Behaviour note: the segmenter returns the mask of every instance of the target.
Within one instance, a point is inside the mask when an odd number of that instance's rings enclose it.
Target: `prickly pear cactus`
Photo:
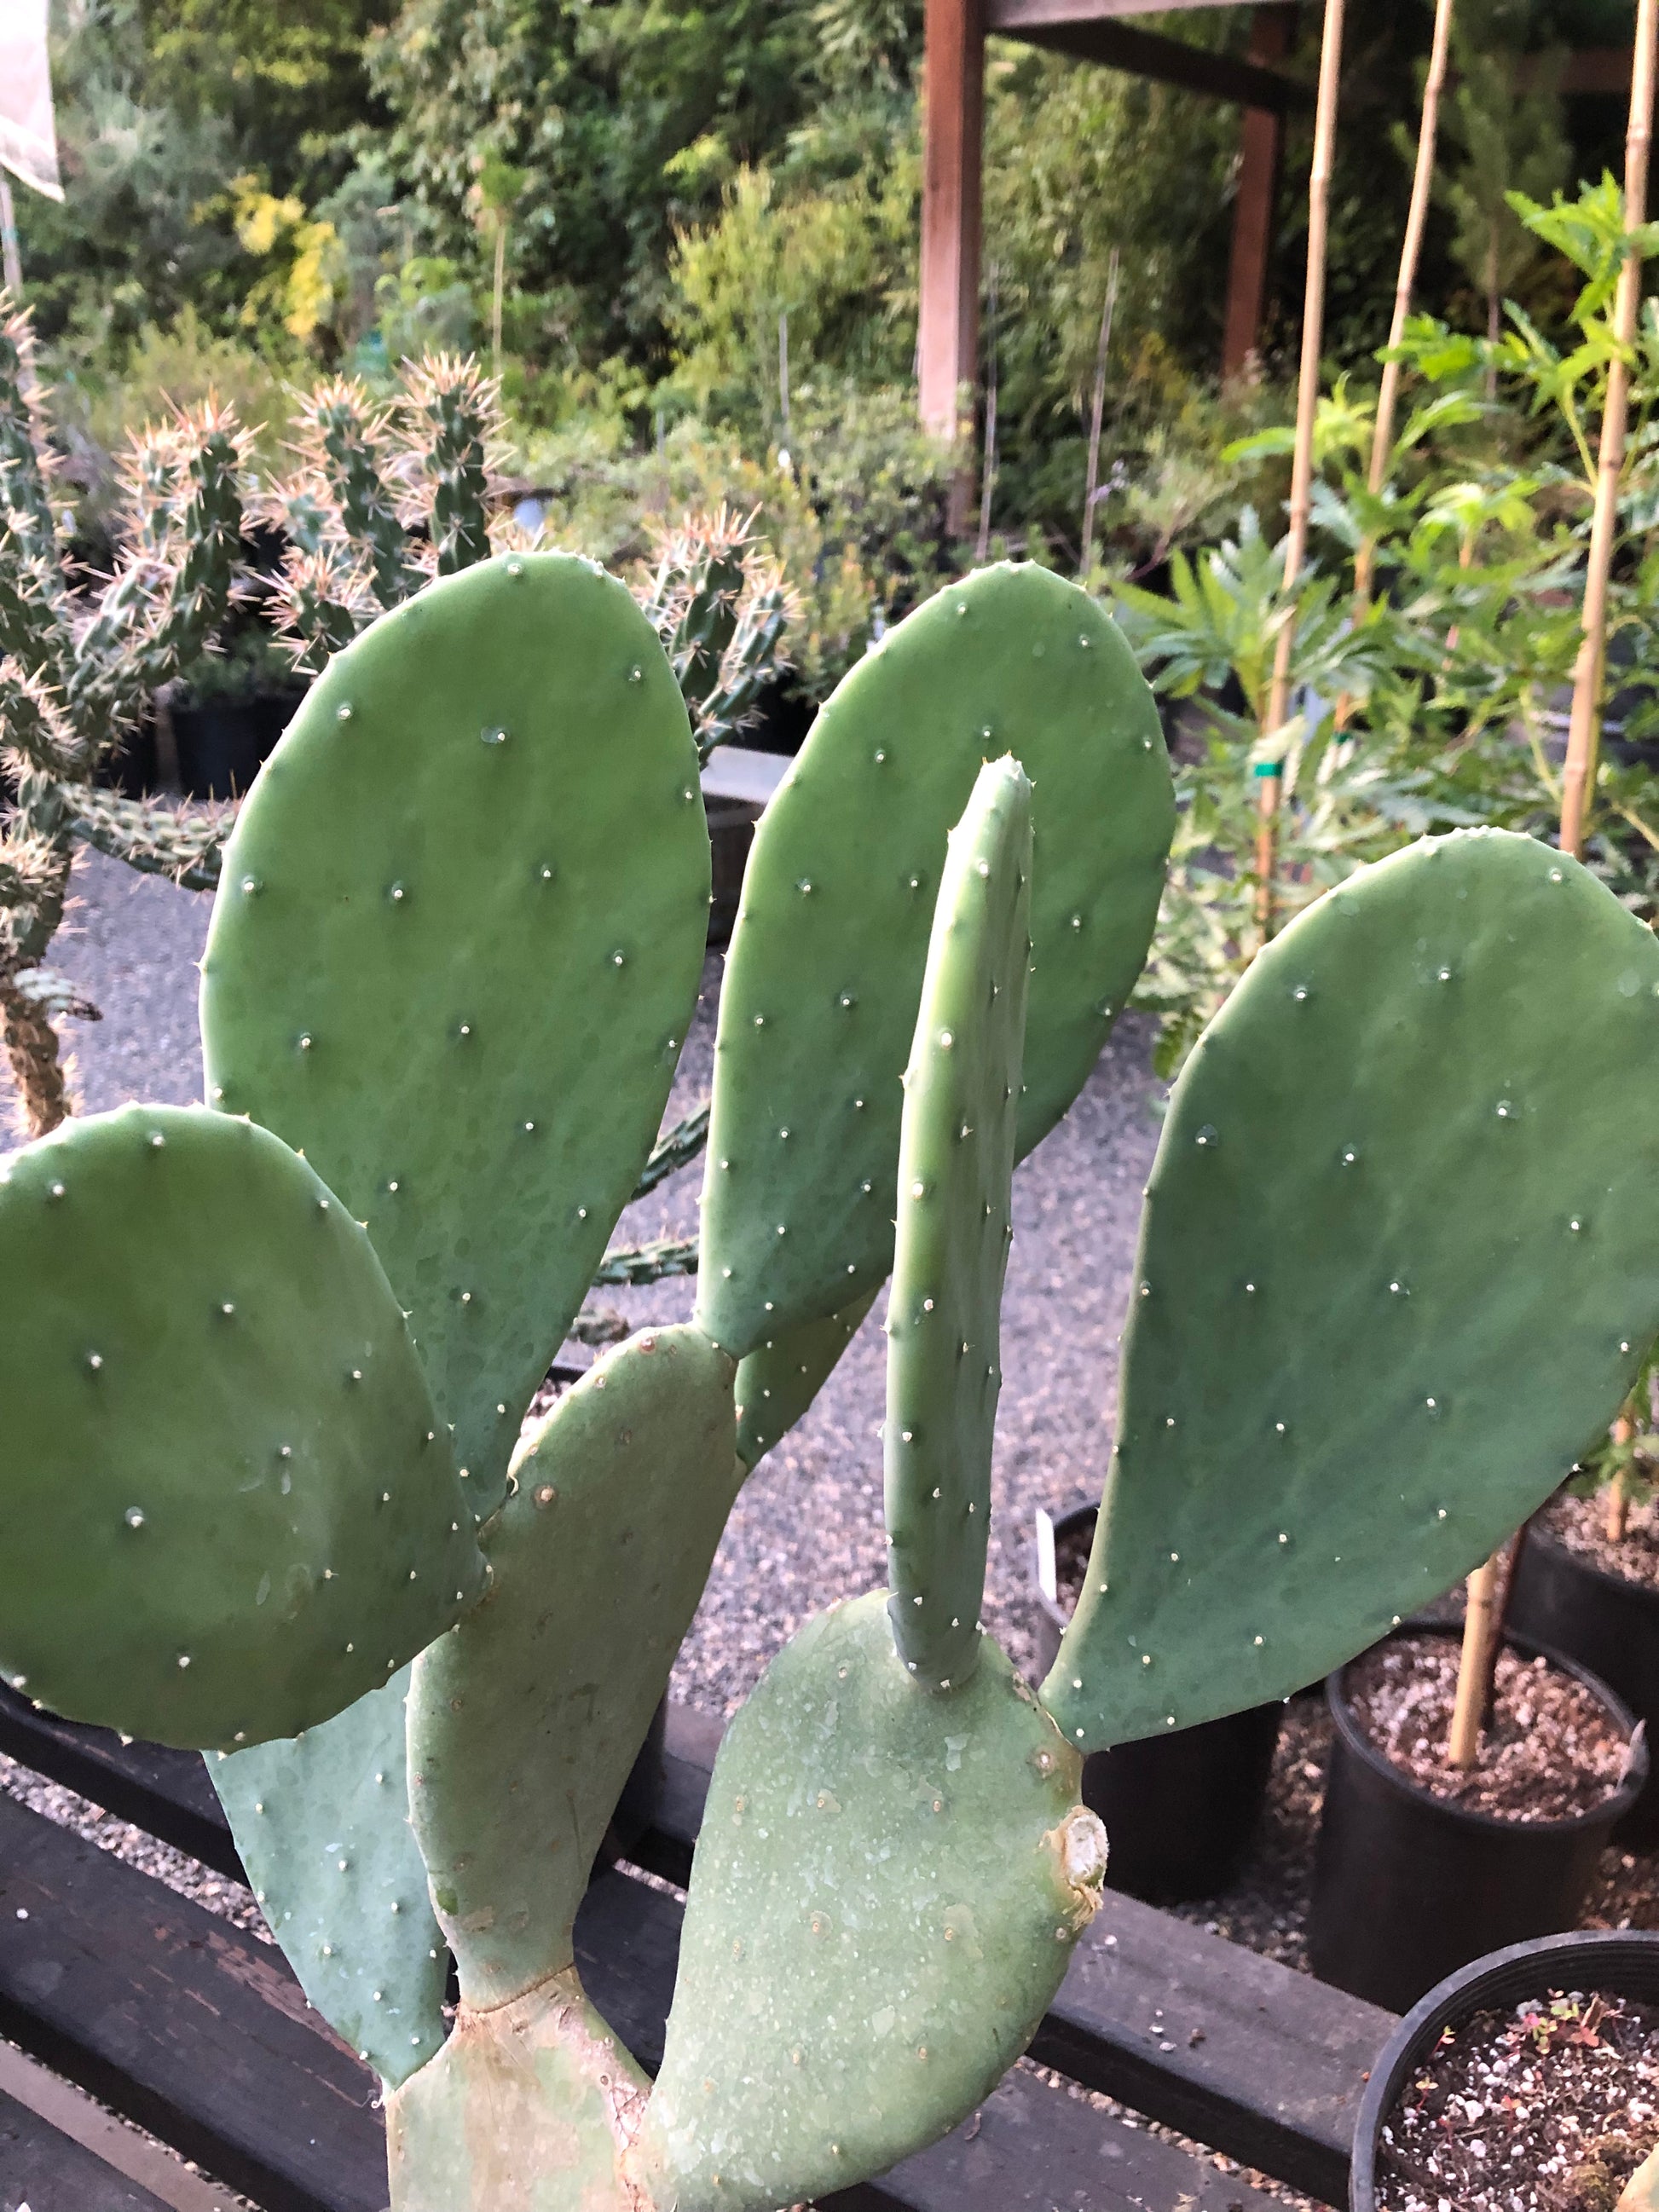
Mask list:
[[[912,1046],[901,1139],[900,1223],[891,1311],[908,1317],[890,1352],[886,1485],[893,1585],[811,1621],[774,1663],[723,1741],[696,1861],[663,2067],[647,2110],[637,2155],[657,2203],[761,2212],[865,2178],[945,2131],[981,2100],[1030,2039],[1097,1902],[1105,1864],[1104,1832],[1077,1799],[1080,1763],[979,1623],[996,1385],[996,1347],[1025,1010],[1031,840],[1030,784],[1015,763],[983,769],[946,859]]]
[[[185,1746],[250,1744],[325,1720],[378,1683],[458,1617],[482,1589],[483,1567],[450,1451],[397,1302],[362,1229],[304,1162],[257,1126],[187,1109],[129,1107],[77,1121],[0,1163],[0,1279],[5,1352],[3,1478],[11,1530],[0,1562],[0,1664],[9,1680],[66,1715]]]
[[[501,556],[437,584],[374,624],[319,678],[262,774],[234,829],[203,966],[202,1022],[209,1096],[228,1112],[248,1112],[301,1151],[362,1218],[410,1316],[482,1518],[498,1503],[522,1412],[581,1300],[655,1135],[695,1000],[706,932],[710,862],[687,711],[654,632],[623,586],[573,556]]]
[[[1018,1151],[1028,1152],[1076,1097],[1139,971],[1158,908],[1175,814],[1170,771],[1152,699],[1114,623],[1085,592],[1041,568],[1003,564],[948,588],[898,626],[844,680],[822,714],[757,831],[721,994],[717,1084],[708,1147],[697,1317],[714,1339],[740,1356],[878,1287],[892,1262],[891,1187],[906,1065],[947,842],[985,759],[1012,750],[1033,781],[1032,984]]]
[[[1587,871],[1530,838],[1482,830],[1424,842],[1366,870],[1299,916],[1255,961],[1188,1062],[1172,1097],[1147,1197],[1124,1354],[1118,1437],[1086,1589],[1043,1695],[1070,1739],[1085,1747],[1124,1741],[1289,1693],[1387,1631],[1392,1619],[1450,1586],[1541,1503],[1626,1394],[1659,1326],[1659,1255],[1650,1213],[1659,1176],[1659,1136],[1644,1103],[1659,1079],[1659,944]]]
[[[1359,873],[1262,955],[1195,1053],[1174,1096],[1146,1210],[1115,1460],[1087,1595],[1039,1699],[980,1628],[1012,1165],[1074,1096],[1146,946],[1170,809],[1155,722],[1104,617],[1057,580],[1006,568],[951,588],[892,635],[827,710],[759,844],[721,1012],[698,1318],[629,1340],[531,1427],[524,1412],[628,1195],[695,1146],[696,1116],[645,1165],[700,974],[707,869],[691,730],[654,629],[591,569],[520,555],[431,586],[337,658],[246,809],[214,923],[204,1000],[215,1112],[131,1109],[27,1148],[0,1166],[0,1489],[15,1542],[0,1555],[0,1660],[26,1689],[70,1713],[232,1753],[212,1765],[265,1911],[313,2001],[383,2077],[396,2212],[752,2212],[856,2184],[951,2126],[1025,2044],[1099,1895],[1104,1838],[1075,1798],[1080,1751],[1276,1695],[1337,1661],[1491,1548],[1619,1403],[1659,1322],[1659,1139],[1643,1135],[1659,1064],[1659,951],[1577,864],[1517,837],[1452,837]],[[892,1265],[884,1485],[890,1584],[808,1624],[727,1731],[696,1859],[662,2075],[653,2087],[582,1993],[569,1936],[592,1850],[650,1718],[744,1473],[810,1402]],[[447,2037],[441,1975],[453,1944],[463,2001]]]

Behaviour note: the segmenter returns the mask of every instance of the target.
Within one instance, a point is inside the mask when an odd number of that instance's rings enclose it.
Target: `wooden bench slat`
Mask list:
[[[1032,2048],[1042,2063],[1328,2202],[1343,2198],[1352,2122],[1366,2070],[1394,2027],[1393,2015],[1111,1892]],[[240,1873],[222,1814],[199,1759],[59,1722],[0,1690],[0,1747],[236,1879]],[[639,2037],[641,2063],[656,2064],[672,1975],[649,1951],[670,1922],[640,1911],[637,1884],[624,1880],[620,1893],[597,1882],[584,1916],[596,1933],[583,1964],[597,1982],[616,1973],[611,2004],[595,1998],[627,2041]],[[669,1708],[663,1794],[656,1823],[632,1855],[647,1870],[685,1887],[721,1723],[688,1707]],[[1158,2007],[1168,2033],[1152,2033]]]
[[[1127,1897],[1109,1891],[1101,1911],[1076,1951],[1061,1990],[1033,2041],[1032,2057],[1328,2203],[1345,2203],[1353,2126],[1369,2069],[1397,2023],[1395,2015]]]
[[[0,1684],[0,1751],[52,1781],[62,1784],[231,1880],[246,1881],[227,1820],[200,1754],[139,1741],[125,1743],[114,1731],[63,1721]]]
[[[30,2212],[169,2212],[162,2201],[119,2173],[12,2097],[0,2090],[0,2212],[17,2212],[26,2205]]]
[[[369,2074],[311,2014],[281,1954],[70,1832],[0,1795],[0,2027],[24,2048],[274,2212],[380,2212],[385,2201],[383,2127]],[[1266,2212],[1267,2202],[1191,2155],[1025,2074],[1014,2074],[956,2135],[876,2182],[824,2200],[825,2212],[1170,2212],[1184,2200],[1197,2212]],[[577,1958],[595,2002],[645,2064],[658,2063],[677,1960],[681,1909],[674,1899],[613,1870],[593,1882],[577,1926]]]
[[[88,1842],[0,1794],[0,2033],[271,2212],[381,2212],[386,2202],[382,2127],[370,2073],[312,2014],[281,1954]]]

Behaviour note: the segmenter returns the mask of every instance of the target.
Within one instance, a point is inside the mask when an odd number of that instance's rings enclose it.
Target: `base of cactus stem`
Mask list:
[[[38,1139],[58,1127],[73,1110],[70,1064],[63,1058],[57,1033],[49,1019],[23,994],[0,984],[0,1030],[17,1097],[16,1119],[20,1136]]]
[[[641,2212],[643,2193],[623,2176],[623,2162],[639,2128],[651,2083],[586,1998],[573,1966],[559,1972],[522,1997],[481,2013],[462,2005],[448,2042],[434,2057],[386,2099],[391,2212],[532,2212],[551,2201],[587,2212]]]

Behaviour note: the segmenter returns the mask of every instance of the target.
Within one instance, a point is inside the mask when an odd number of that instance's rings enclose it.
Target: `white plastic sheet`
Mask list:
[[[53,198],[61,199],[47,42],[47,0],[0,0],[0,165],[36,190]]]

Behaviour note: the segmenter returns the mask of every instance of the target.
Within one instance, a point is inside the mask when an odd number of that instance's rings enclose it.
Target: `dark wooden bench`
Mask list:
[[[10,1798],[0,1795],[0,2033],[271,2212],[384,2212],[383,2129],[372,2076],[311,2011],[279,1952]],[[1330,2203],[1345,2202],[1352,2124],[1369,2067],[1395,2023],[1391,2016],[1130,1899],[1109,1894],[1032,2047],[1038,2063]],[[1020,2069],[954,2135],[881,2179],[824,2202],[837,2212],[1258,2212],[1269,2199],[1182,2146]],[[199,1759],[61,1723],[0,1692],[0,1750],[228,1875],[241,1878],[231,1837]],[[658,2062],[676,1965],[682,1907],[675,1899],[618,1868],[596,1875],[577,1925],[578,1964],[599,2008],[647,2067]],[[683,1887],[701,1817],[718,1725],[676,1708],[668,1729],[665,1787],[658,1821],[634,1854],[641,1868]],[[152,2201],[115,2176],[85,2185],[64,2177],[0,2197],[0,2212],[27,2201],[33,2212],[148,2212]],[[0,2106],[0,2118],[46,2177],[52,2132]]]

